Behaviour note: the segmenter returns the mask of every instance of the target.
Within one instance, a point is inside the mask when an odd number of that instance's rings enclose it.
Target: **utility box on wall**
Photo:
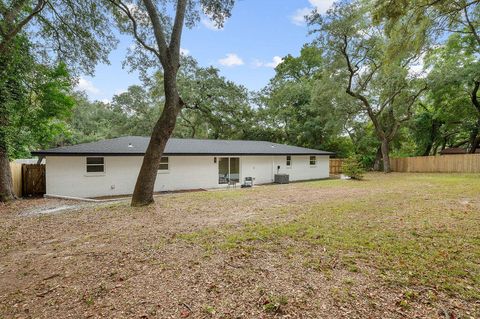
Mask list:
[[[274,177],[274,183],[283,184],[288,184],[289,182],[289,175],[287,174],[275,174]]]

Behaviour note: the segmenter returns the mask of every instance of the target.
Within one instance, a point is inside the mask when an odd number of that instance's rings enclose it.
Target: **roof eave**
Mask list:
[[[315,152],[307,153],[170,153],[166,152],[164,155],[169,156],[285,156],[289,155],[302,156],[333,156],[337,154],[330,152],[313,153]],[[146,153],[117,153],[95,152],[55,152],[39,151],[35,151],[30,154],[36,156],[144,156]]]

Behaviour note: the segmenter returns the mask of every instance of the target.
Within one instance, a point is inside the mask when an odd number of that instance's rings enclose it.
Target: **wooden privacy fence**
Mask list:
[[[333,175],[337,175],[342,173],[342,169],[341,168],[343,163],[343,159],[330,159],[330,166],[329,164],[330,170],[330,174]]]
[[[470,173],[480,173],[480,154],[460,154],[458,155],[426,156],[420,157],[392,158],[390,162],[392,171],[397,172],[442,172],[449,173],[447,172]]]
[[[22,164],[18,163],[10,163],[11,172],[13,181],[13,190],[14,194],[18,197],[22,197]]]
[[[39,196],[45,194],[46,190],[45,169],[45,164],[30,164],[10,163],[11,170],[12,174],[13,183],[13,187],[15,195],[19,197],[34,196]]]

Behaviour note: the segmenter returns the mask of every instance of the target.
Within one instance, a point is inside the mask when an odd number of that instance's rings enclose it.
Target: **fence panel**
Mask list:
[[[480,154],[460,154],[456,155],[429,156],[400,158],[391,158],[391,170],[397,172],[442,172],[449,173],[447,172],[470,173],[480,173]]]
[[[330,166],[329,164],[330,170],[330,174],[333,175],[337,175],[342,173],[341,166],[342,168],[343,159],[330,159]]]
[[[13,183],[13,190],[14,194],[18,197],[22,197],[22,165],[23,164],[11,162],[10,165]]]

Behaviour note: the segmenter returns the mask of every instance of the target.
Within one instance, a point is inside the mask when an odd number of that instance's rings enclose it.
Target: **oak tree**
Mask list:
[[[7,201],[13,199],[12,184],[9,163],[9,147],[7,139],[8,131],[15,123],[14,118],[23,111],[23,100],[24,94],[17,94],[17,88],[15,83],[23,83],[23,88],[34,86],[25,84],[32,81],[32,73],[22,69],[23,65],[17,61],[29,59],[31,66],[35,65],[39,67],[62,63],[68,70],[73,71],[92,73],[97,61],[107,61],[107,54],[116,42],[110,30],[106,7],[97,0],[0,0],[0,84],[2,88],[2,98],[0,102],[0,201]],[[26,45],[28,49],[22,49],[21,45]]]
[[[220,26],[230,15],[235,0],[179,0],[175,1],[161,0],[140,0],[132,3],[121,0],[109,0],[121,31],[133,35],[138,45],[134,55],[130,57],[130,61],[133,66],[142,68],[150,66],[162,70],[163,74],[163,88],[165,99],[162,112],[152,131],[151,138],[145,154],[135,186],[131,204],[135,206],[143,206],[153,203],[153,192],[159,164],[167,142],[174,130],[178,115],[185,104],[180,95],[177,80],[181,60],[180,47],[184,25],[192,26],[199,20],[202,13],[207,15]]]

